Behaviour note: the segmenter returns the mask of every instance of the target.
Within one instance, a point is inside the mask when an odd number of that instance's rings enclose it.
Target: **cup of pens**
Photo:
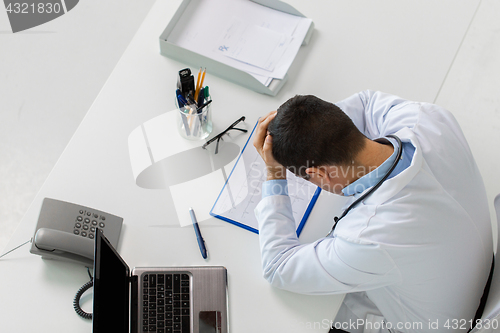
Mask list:
[[[201,67],[195,84],[194,77],[191,73],[190,69],[187,68],[180,71],[178,80],[175,100],[178,114],[178,129],[181,136],[189,140],[201,140],[207,138],[212,131],[212,127],[211,104],[212,100],[210,95],[208,86],[203,86],[206,70],[202,72]]]

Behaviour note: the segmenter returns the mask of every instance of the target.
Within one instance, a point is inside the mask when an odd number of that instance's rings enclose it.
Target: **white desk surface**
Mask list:
[[[230,330],[237,332],[279,332],[328,331],[322,323],[334,318],[342,297],[299,295],[271,288],[262,277],[257,235],[214,218],[201,224],[202,232],[211,256],[207,262],[201,258],[192,227],[179,227],[170,190],[149,190],[136,186],[131,172],[127,142],[129,133],[144,122],[173,108],[177,71],[187,66],[160,55],[158,38],[181,1],[177,0],[158,0],[147,17],[23,219],[7,248],[12,248],[32,237],[43,198],[48,197],[85,205],[123,217],[124,225],[118,250],[129,266],[222,265],[228,268]],[[242,115],[246,115],[249,129],[263,115],[296,94],[314,94],[333,103],[363,89],[383,90],[409,99],[434,102],[479,1],[460,2],[427,0],[411,3],[394,0],[366,1],[312,1],[289,0],[290,4],[315,22],[315,31],[309,45],[301,50],[289,73],[289,81],[276,97],[261,95],[213,76],[209,71],[206,77],[213,99],[215,134]],[[89,279],[83,266],[46,260],[31,254],[26,246],[0,260],[0,323],[4,332],[51,331],[90,332],[91,322],[79,318],[72,309],[72,301],[77,289]],[[332,211],[338,209],[338,198],[322,195],[306,225],[301,241],[309,241],[330,227]],[[247,140],[245,135],[234,141],[241,146]],[[84,308],[90,311],[90,297],[85,297]],[[175,248],[181,243],[184,250],[181,255]]]

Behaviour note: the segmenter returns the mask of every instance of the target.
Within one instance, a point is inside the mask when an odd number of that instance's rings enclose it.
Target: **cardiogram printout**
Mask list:
[[[255,148],[252,144],[255,127],[252,133],[241,153],[239,158],[235,165],[210,213],[211,215],[251,231],[258,233],[258,224],[254,211],[262,196],[262,184],[266,179],[266,175],[265,164]],[[287,171],[288,191],[290,198],[297,231],[297,235],[299,235],[322,189],[301,178],[297,177],[291,172]]]

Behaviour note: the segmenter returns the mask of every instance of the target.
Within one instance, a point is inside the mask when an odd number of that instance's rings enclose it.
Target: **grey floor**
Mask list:
[[[25,32],[11,34],[6,12],[0,11],[0,254],[5,247],[19,222],[89,108],[150,8],[154,0],[111,0],[105,1],[88,0],[80,2],[74,9],[58,19]],[[500,21],[498,17],[500,2],[496,0],[482,0],[451,66],[435,101],[455,114],[465,133],[484,178],[490,203],[500,190],[500,155],[497,148],[500,141]]]

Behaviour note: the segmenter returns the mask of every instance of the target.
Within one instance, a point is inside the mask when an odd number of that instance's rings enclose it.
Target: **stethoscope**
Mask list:
[[[401,158],[402,154],[402,143],[400,139],[395,135],[387,135],[387,137],[391,137],[395,139],[398,143],[398,147],[397,156],[391,167],[380,181],[368,191],[351,204],[342,214],[340,217],[334,217],[334,223],[330,231],[326,236],[327,237],[331,235],[340,220],[347,215],[348,212],[362,201],[380,187],[393,171]]]

